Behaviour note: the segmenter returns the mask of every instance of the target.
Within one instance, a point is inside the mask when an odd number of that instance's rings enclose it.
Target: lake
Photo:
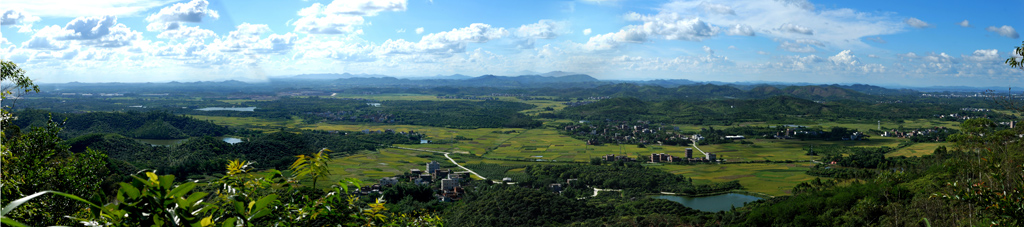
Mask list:
[[[196,109],[196,110],[203,111],[232,111],[249,112],[253,112],[257,108],[255,107],[207,107],[205,108]]]
[[[711,196],[695,197],[671,195],[656,195],[651,198],[664,199],[679,203],[691,208],[707,212],[712,212],[725,211],[729,210],[733,207],[742,207],[746,203],[759,200],[762,198],[748,195],[733,193],[724,194]]]
[[[186,140],[187,139],[134,139],[143,143],[149,144],[153,146],[168,146],[180,144]],[[243,141],[239,138],[229,137],[214,137],[230,144],[235,144]]]

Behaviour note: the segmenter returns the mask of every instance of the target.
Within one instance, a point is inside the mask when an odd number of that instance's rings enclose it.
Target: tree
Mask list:
[[[1024,41],[1022,41],[1022,46],[1017,46],[1014,52],[1005,62],[1007,64],[1012,68],[1015,68],[1024,69],[1024,57]]]
[[[2,131],[0,135],[4,140],[0,144],[0,161],[3,167],[0,171],[2,189],[0,193],[0,202],[7,205],[14,199],[49,190],[54,190],[76,195],[90,195],[100,189],[105,177],[109,175],[107,157],[104,152],[88,149],[78,153],[71,152],[70,147],[58,135],[62,129],[62,124],[51,120],[43,127],[36,127],[24,133],[10,121],[13,117],[8,107],[2,109]],[[46,195],[20,206],[18,210],[4,216],[33,223],[48,223],[66,225],[74,224],[68,219],[63,217],[73,214],[86,206],[67,198]],[[2,61],[2,74],[0,78],[6,83],[0,96],[5,99],[12,95],[22,92],[38,91],[38,89],[17,65],[9,61]]]
[[[330,174],[327,164],[330,160],[329,155],[325,152],[332,152],[326,148],[322,148],[318,153],[311,155],[299,155],[295,157],[299,158],[288,168],[293,171],[291,174],[297,178],[308,175],[313,178],[313,186],[315,189],[317,180],[322,177]]]

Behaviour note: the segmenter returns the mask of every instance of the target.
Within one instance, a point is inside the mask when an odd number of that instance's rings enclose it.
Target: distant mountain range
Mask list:
[[[514,76],[484,75],[475,77],[459,74],[400,78],[377,74],[330,73],[272,77],[268,83],[252,83],[233,80],[217,82],[122,83],[83,83],[41,84],[56,89],[72,88],[83,89],[99,89],[105,91],[140,91],[149,92],[179,90],[198,91],[205,89],[217,89],[221,91],[231,91],[244,92],[256,89],[268,90],[295,89],[306,89],[375,87],[414,88],[453,87],[537,88],[587,88],[620,84],[628,84],[669,88],[685,87],[728,97],[742,97],[746,94],[769,95],[788,95],[817,100],[842,99],[863,99],[870,95],[879,96],[918,95],[924,92],[984,92],[988,90],[1005,93],[1007,88],[989,87],[946,86],[936,87],[918,87],[884,86],[861,84],[832,84],[792,83],[759,81],[755,82],[737,82],[695,81],[684,79],[664,79],[641,81],[613,80],[599,80],[586,74],[558,71],[543,73],[523,71],[524,75]],[[629,89],[644,89],[641,87],[626,86],[613,88],[628,93],[641,91]],[[1014,87],[1014,92],[1024,91],[1022,87]]]

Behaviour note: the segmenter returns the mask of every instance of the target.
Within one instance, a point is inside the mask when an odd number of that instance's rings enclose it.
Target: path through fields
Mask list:
[[[482,176],[471,170],[459,164],[453,159],[448,155],[451,153],[422,149],[411,148],[392,146],[394,148],[410,150],[429,152],[436,153],[441,153],[454,164],[468,172],[469,172],[478,177],[484,180],[488,179],[487,178]]]

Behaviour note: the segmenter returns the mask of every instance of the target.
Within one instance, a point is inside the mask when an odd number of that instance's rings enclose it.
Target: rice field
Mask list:
[[[691,178],[695,184],[718,182],[724,182],[736,180],[743,186],[746,191],[774,196],[791,195],[791,189],[797,184],[816,178],[805,173],[813,165],[809,163],[754,163],[752,164],[710,164],[688,165],[667,165],[653,166],[675,174],[679,174]]]
[[[909,157],[918,156],[929,155],[933,153],[935,149],[941,146],[945,146],[950,149],[952,148],[952,144],[948,142],[944,142],[940,143],[917,143],[890,153],[886,154],[886,157],[890,157],[905,156]]]

